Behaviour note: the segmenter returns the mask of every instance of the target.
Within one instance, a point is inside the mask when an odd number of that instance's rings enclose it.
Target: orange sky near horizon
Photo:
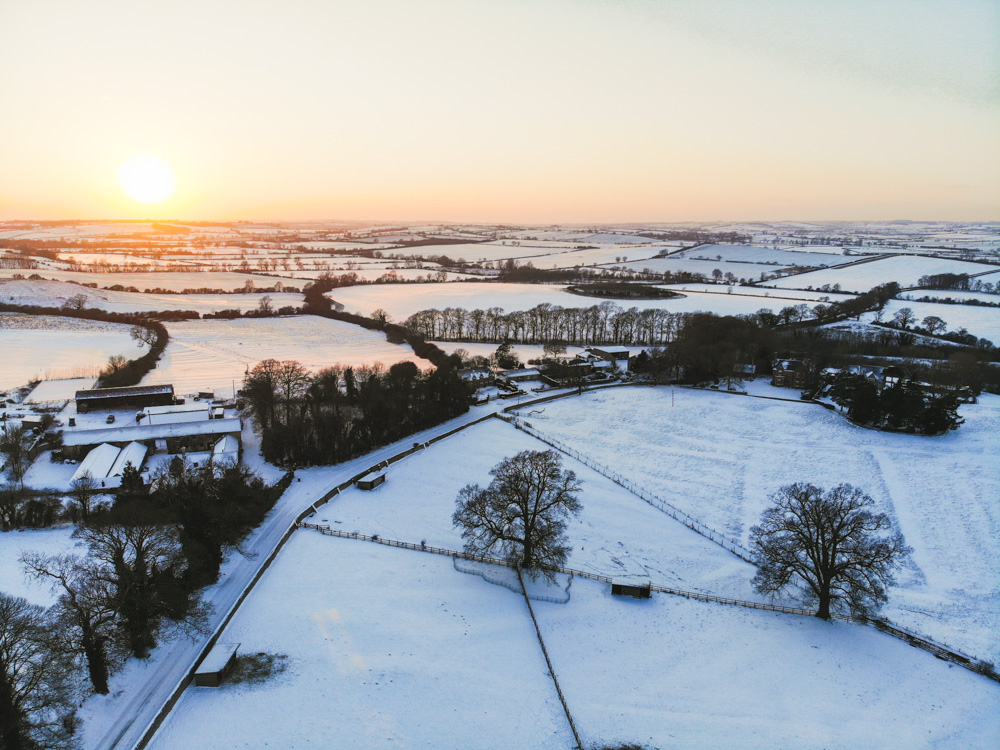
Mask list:
[[[161,7],[117,0],[43,0],[0,5],[5,41],[0,53],[0,219],[179,218],[192,220],[419,219],[471,222],[580,223],[740,220],[1000,220],[1000,3],[866,2],[607,0],[405,0],[172,3]],[[178,181],[174,196],[156,205],[139,204],[121,191],[118,166],[137,154],[154,154],[170,164]]]

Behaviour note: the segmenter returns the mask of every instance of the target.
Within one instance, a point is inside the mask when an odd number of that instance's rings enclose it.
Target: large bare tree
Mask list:
[[[490,472],[494,480],[484,489],[476,485],[469,485],[462,489],[457,497],[453,523],[462,530],[466,550],[474,554],[499,554],[523,568],[550,576],[550,568],[564,564],[569,552],[565,531],[567,518],[583,509],[577,497],[581,485],[574,472],[562,470],[560,457],[552,450],[540,451],[523,451],[498,463]]]
[[[848,484],[841,484],[827,492],[811,484],[797,483],[783,487],[771,496],[774,505],[763,513],[760,524],[751,528],[750,539],[758,570],[752,584],[759,593],[776,593],[795,583],[804,583],[811,599],[818,604],[817,617],[830,620],[832,610],[843,604],[855,615],[867,616],[876,611],[887,601],[887,588],[895,583],[893,574],[911,550],[905,546],[901,533],[890,533],[891,521],[886,514],[873,512],[874,500],[861,490]]]

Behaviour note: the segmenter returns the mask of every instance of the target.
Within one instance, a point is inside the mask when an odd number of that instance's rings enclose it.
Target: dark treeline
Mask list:
[[[641,310],[635,307],[625,308],[610,300],[584,308],[567,308],[545,303],[525,311],[506,312],[501,308],[467,310],[463,308],[432,309],[415,313],[405,321],[406,327],[429,339],[493,343],[510,342],[520,344],[616,345],[663,346],[675,340],[689,317],[688,313],[674,313],[660,308]],[[811,326],[859,316],[864,312],[881,307],[898,292],[898,285],[887,284],[853,298],[828,304],[788,306],[777,314],[763,308],[751,317],[758,327],[771,327],[793,324]]]
[[[387,369],[380,365],[369,367],[329,367],[312,376],[297,362],[272,360],[259,362],[246,376],[242,395],[262,435],[261,450],[267,461],[287,465],[335,464],[354,457],[467,412],[471,394],[470,388],[453,367],[446,365],[423,374],[413,362],[400,362]]]
[[[993,293],[1000,291],[1000,285],[972,277],[967,274],[942,273],[923,276],[918,281],[917,287],[923,288],[941,290],[970,291],[978,291]]]
[[[687,314],[658,309],[639,310],[634,307],[626,309],[609,300],[584,308],[566,308],[545,303],[528,310],[507,313],[501,308],[467,310],[460,308],[421,311],[409,317],[405,322],[406,327],[429,339],[498,343],[506,341],[525,344],[561,343],[571,345],[599,345],[603,344],[656,346],[666,344],[675,338]]]

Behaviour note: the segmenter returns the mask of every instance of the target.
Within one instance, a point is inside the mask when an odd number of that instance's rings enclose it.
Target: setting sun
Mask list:
[[[168,164],[158,157],[151,155],[140,155],[132,158],[121,165],[118,170],[119,182],[125,194],[139,203],[154,204],[165,201],[173,195],[176,183],[174,173]]]

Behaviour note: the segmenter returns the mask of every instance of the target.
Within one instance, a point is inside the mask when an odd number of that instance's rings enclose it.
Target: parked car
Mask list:
[[[109,414],[106,420],[106,423],[110,424],[115,422],[115,415],[113,414]]]

